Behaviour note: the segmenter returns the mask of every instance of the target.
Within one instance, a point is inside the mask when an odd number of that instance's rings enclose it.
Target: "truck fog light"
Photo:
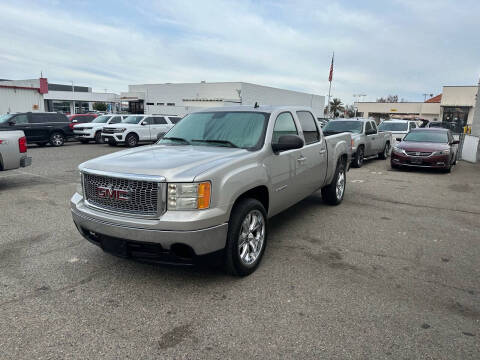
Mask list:
[[[167,204],[168,210],[185,210],[208,209],[210,204],[210,192],[211,186],[210,182],[203,182],[201,183],[169,183],[167,189]]]

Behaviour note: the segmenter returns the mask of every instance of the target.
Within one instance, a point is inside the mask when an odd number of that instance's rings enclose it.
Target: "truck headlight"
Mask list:
[[[440,151],[438,151],[435,152],[431,155],[448,155],[450,154],[450,150],[448,149]]]
[[[122,133],[126,131],[126,128],[118,128],[114,130],[116,131],[114,132],[121,133]]]
[[[76,189],[77,193],[78,193],[83,196],[83,176],[81,171],[79,171],[77,172],[78,176],[77,183],[77,187]]]
[[[211,182],[194,183],[169,183],[167,193],[167,206],[168,210],[187,210],[208,209],[210,205]]]

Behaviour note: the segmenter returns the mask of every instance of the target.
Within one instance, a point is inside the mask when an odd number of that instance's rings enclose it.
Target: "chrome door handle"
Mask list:
[[[302,163],[303,162],[306,160],[306,157],[302,157],[304,156],[297,158],[297,161]]]

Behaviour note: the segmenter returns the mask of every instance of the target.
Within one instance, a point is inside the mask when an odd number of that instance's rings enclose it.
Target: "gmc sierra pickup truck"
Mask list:
[[[365,159],[377,157],[380,159],[385,159],[389,156],[392,143],[392,137],[390,133],[386,132],[379,132],[375,121],[370,119],[356,118],[349,119],[338,119],[330,121],[323,129],[323,134],[330,135],[345,132],[350,132],[352,135],[352,166],[359,168],[363,165]]]
[[[27,157],[27,141],[23,131],[0,131],[0,171],[11,170],[31,165],[31,157]]]
[[[201,259],[221,258],[229,274],[243,276],[252,273],[258,266],[265,250],[267,239],[267,219],[275,215],[320,189],[325,203],[336,205],[343,200],[351,154],[351,136],[347,133],[326,137],[319,128],[311,109],[302,107],[253,107],[242,106],[209,109],[189,114],[154,145],[117,152],[88,161],[79,166],[81,182],[71,201],[71,210],[75,226],[86,239],[113,254],[150,262],[192,264]]]

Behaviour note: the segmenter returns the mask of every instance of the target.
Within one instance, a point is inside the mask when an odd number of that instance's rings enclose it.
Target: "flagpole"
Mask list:
[[[330,109],[330,105],[331,91],[331,79],[329,82],[328,102],[327,105],[327,118],[329,118]]]
[[[334,52],[333,51],[332,56],[331,65],[329,75],[329,91],[328,95],[327,114],[327,118],[329,118],[330,108],[331,89],[332,82],[333,76],[334,57]]]

